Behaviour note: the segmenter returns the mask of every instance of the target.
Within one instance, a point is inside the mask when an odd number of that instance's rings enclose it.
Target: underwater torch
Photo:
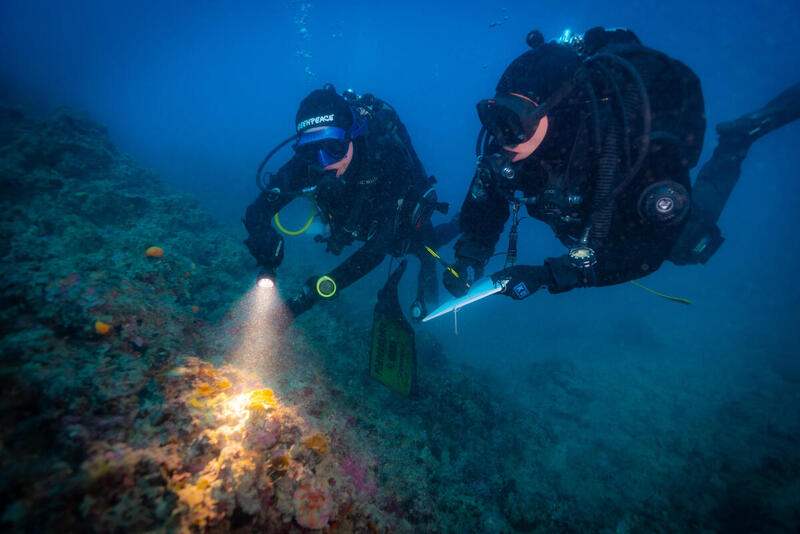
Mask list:
[[[267,270],[263,270],[258,276],[257,281],[257,287],[261,289],[271,289],[275,287],[275,275],[274,271]]]

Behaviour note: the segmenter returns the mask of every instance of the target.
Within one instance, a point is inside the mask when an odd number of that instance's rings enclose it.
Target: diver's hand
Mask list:
[[[316,275],[307,280],[303,286],[292,296],[287,303],[287,306],[295,318],[311,308],[318,298],[317,297],[317,292],[315,289],[316,282],[318,278]]]
[[[460,259],[443,272],[443,284],[448,291],[455,297],[460,297],[467,293],[470,285],[483,274],[483,267],[477,263],[471,263]]]
[[[273,272],[282,263],[284,252],[283,239],[274,229],[270,228],[269,231],[259,234],[251,234],[245,242],[251,254],[256,260],[259,265],[265,270]]]
[[[501,294],[508,296],[516,300],[521,300],[531,295],[542,287],[546,286],[552,281],[552,277],[546,266],[532,266],[520,265],[510,267],[502,270],[491,275],[491,278],[495,284],[500,283],[504,286],[503,290]]]

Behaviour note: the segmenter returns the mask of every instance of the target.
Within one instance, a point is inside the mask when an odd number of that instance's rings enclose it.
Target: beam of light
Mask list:
[[[225,404],[224,408],[227,415],[241,423],[245,422],[249,416],[249,412],[247,409],[249,405],[252,393],[251,391],[246,393],[243,393],[229,399]]]
[[[274,388],[277,372],[280,368],[277,356],[284,335],[290,323],[290,314],[281,297],[273,280],[268,278],[262,278],[231,307],[217,337],[221,342],[220,351],[226,363],[249,375],[252,380]]]
[[[259,279],[257,283],[258,287],[262,289],[273,289],[275,284],[273,280],[269,278],[265,277],[260,279]]]

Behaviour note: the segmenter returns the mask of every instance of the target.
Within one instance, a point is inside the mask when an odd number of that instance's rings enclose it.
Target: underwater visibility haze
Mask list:
[[[0,529],[11,532],[159,532],[800,533],[800,240],[799,123],[800,3],[707,1],[445,2],[124,2],[36,1],[0,3],[0,385]],[[495,294],[426,322],[413,321],[412,308],[425,293],[425,314],[452,297],[447,291],[468,275],[461,241],[494,214],[475,209],[476,137],[487,123],[493,142],[516,133],[540,157],[560,131],[554,98],[519,95],[507,68],[516,58],[554,49],[525,38],[538,29],[546,42],[598,27],[630,29],[643,45],[684,63],[701,82],[705,129],[684,143],[696,149],[700,162],[684,175],[694,181],[718,144],[717,126],[761,109],[782,92],[797,98],[742,131],[752,142],[725,161],[745,155],[740,177],[717,222],[725,241],[705,264],[663,266],[601,286],[559,291],[560,278],[520,286],[512,275],[483,282],[524,299]],[[362,209],[378,204],[381,223],[366,227],[367,243],[379,242],[396,215],[370,197],[334,195],[331,206],[321,199],[348,169],[364,169],[365,145],[388,162],[375,172],[393,185],[397,145],[413,146],[411,173],[419,160],[449,212],[414,196],[410,237],[346,270],[339,267],[362,243],[334,239],[338,216],[355,225]],[[566,253],[548,208],[519,212],[517,265],[537,265],[549,277],[543,261]],[[303,170],[330,165],[324,182],[285,181],[281,192],[268,192],[284,177],[256,171],[272,148],[296,133],[261,169],[274,173],[288,161],[309,160]],[[608,81],[626,70],[610,59],[592,72],[607,82],[595,110],[642,103]],[[505,273],[511,220],[486,258],[484,274]],[[385,119],[391,126],[376,145],[365,144],[356,109],[364,109],[371,129]],[[323,127],[326,105],[352,104],[345,124]],[[666,74],[643,73],[654,109],[678,92],[653,95]],[[680,204],[692,188],[673,173],[669,199]],[[642,134],[613,164],[629,164],[651,137]],[[619,265],[641,252],[625,235]],[[537,89],[559,70],[550,65],[531,78]],[[321,89],[327,84],[363,98],[349,102]],[[590,33],[570,48],[583,60]],[[434,268],[437,302],[425,274]],[[608,145],[597,144],[601,170]],[[521,175],[530,168],[502,160]],[[501,77],[510,84],[494,98]],[[463,206],[460,224],[447,225]]]

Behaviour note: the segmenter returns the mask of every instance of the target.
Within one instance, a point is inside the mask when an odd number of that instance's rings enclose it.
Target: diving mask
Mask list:
[[[501,145],[513,147],[531,138],[537,130],[544,115],[544,108],[529,98],[516,93],[507,93],[493,98],[480,101],[477,105],[477,109],[480,121],[490,135],[496,139]]]
[[[350,135],[346,130],[333,126],[309,130],[301,135],[293,147],[298,156],[310,164],[324,168],[337,162],[344,158],[347,154],[350,142]]]

